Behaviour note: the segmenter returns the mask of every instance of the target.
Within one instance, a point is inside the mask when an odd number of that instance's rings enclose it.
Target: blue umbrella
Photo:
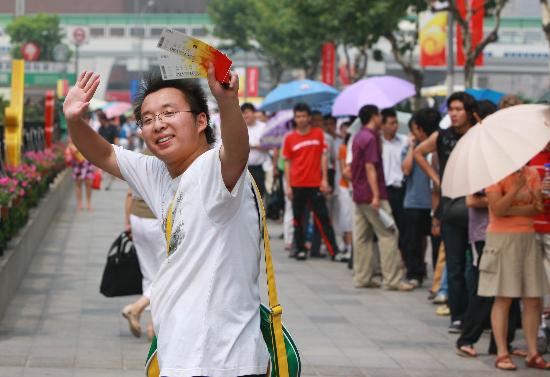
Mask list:
[[[465,90],[468,94],[472,95],[476,100],[488,100],[498,106],[499,103],[501,99],[505,94],[505,93],[500,92],[489,89],[474,89],[470,88]]]
[[[313,107],[318,104],[333,100],[338,94],[337,90],[330,86],[318,81],[306,80],[299,80],[279,85],[267,95],[260,109],[264,111],[276,112],[281,110],[292,109],[298,102],[303,102]]]

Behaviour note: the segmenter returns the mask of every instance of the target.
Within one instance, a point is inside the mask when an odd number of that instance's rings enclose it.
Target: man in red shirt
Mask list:
[[[334,234],[325,200],[322,194],[329,191],[327,172],[328,160],[325,152],[326,146],[322,129],[311,127],[311,110],[307,104],[299,103],[294,108],[294,114],[295,130],[286,135],[283,146],[283,156],[285,160],[286,195],[292,201],[294,233],[294,246],[293,253],[297,260],[306,260],[305,239],[303,218],[307,207],[314,212],[315,224],[318,228],[327,246],[329,252],[333,257],[338,251]]]

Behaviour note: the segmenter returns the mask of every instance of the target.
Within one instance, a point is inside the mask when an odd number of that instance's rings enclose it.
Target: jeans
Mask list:
[[[448,300],[451,313],[451,322],[462,320],[468,305],[468,290],[466,280],[466,255],[468,248],[468,228],[443,221],[441,225],[442,238],[445,246],[446,252],[447,279],[448,285]]]
[[[425,273],[424,253],[427,237],[430,233],[431,224],[430,209],[412,209],[406,208],[404,211],[404,219],[407,225],[404,230],[405,234],[403,238],[404,242],[404,254],[407,271],[407,279],[415,279],[422,283]]]
[[[438,293],[438,294],[442,294],[448,297],[448,286],[447,271],[447,267],[445,266],[441,280],[440,287]]]

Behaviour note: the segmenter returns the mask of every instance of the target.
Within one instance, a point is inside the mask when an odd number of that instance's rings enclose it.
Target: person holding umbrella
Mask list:
[[[525,167],[485,189],[489,206],[489,221],[486,244],[479,266],[480,274],[478,294],[482,296],[495,297],[491,315],[491,323],[497,346],[496,368],[507,370],[518,369],[509,357],[506,337],[509,310],[513,297],[521,297],[523,305],[523,318],[522,323],[528,350],[526,361],[526,367],[541,369],[550,369],[550,364],[539,355],[537,349],[537,335],[542,307],[542,298],[549,289],[543,267],[543,256],[537,245],[532,217],[544,211],[541,196],[541,181],[535,168]]]

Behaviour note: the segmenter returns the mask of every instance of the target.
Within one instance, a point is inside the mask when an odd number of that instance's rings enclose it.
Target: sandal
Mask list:
[[[512,371],[517,370],[517,366],[513,363],[510,357],[511,356],[507,354],[496,358],[495,364],[495,368],[508,371]]]
[[[526,366],[529,368],[541,369],[546,370],[550,369],[550,362],[546,362],[543,357],[539,354],[535,354],[535,355],[530,358],[531,359],[526,359],[525,362]]]
[[[456,350],[456,354],[462,357],[471,358],[477,357],[477,353],[472,345],[462,345],[464,346],[457,347]]]

